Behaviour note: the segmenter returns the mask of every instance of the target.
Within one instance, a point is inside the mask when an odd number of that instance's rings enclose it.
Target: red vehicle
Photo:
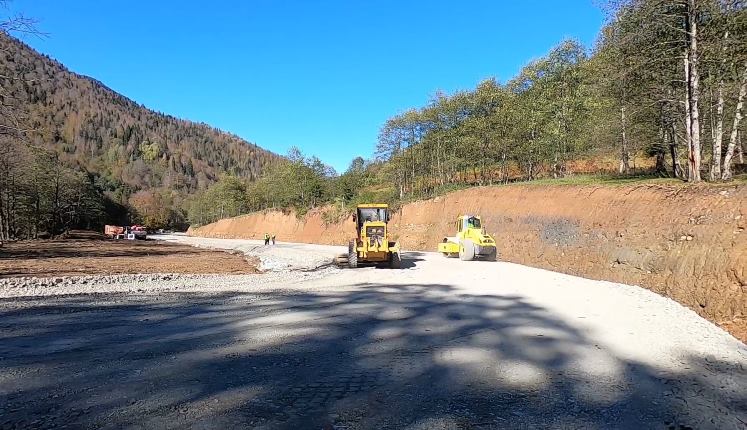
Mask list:
[[[145,227],[140,225],[135,225],[126,227],[110,225],[105,225],[104,230],[104,234],[111,239],[125,239],[134,240],[136,239],[143,240],[147,239],[147,231]]]
[[[125,228],[121,226],[105,225],[104,230],[104,234],[108,237],[112,239],[121,239],[125,237]]]

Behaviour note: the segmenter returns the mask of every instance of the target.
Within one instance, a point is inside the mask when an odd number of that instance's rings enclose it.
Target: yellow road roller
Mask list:
[[[473,215],[462,215],[457,218],[456,225],[457,232],[455,237],[444,237],[441,243],[438,244],[438,251],[447,257],[454,257],[458,256],[462,261],[470,261],[476,259],[481,259],[491,261],[497,260],[497,249],[495,241],[492,237],[485,232],[480,217]]]

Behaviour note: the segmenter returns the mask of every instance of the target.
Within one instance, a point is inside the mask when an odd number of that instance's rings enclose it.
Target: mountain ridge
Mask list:
[[[114,90],[96,78],[71,71],[61,62],[37,51],[18,39],[2,34],[0,40],[0,68],[3,72],[0,81],[4,91],[17,102],[18,108],[26,114],[30,141],[55,152],[66,165],[78,167],[105,179],[109,191],[124,200],[135,191],[157,188],[165,188],[189,194],[212,184],[223,174],[231,174],[253,180],[259,177],[267,166],[282,157],[232,133],[221,130],[206,123],[182,118],[152,109]]]

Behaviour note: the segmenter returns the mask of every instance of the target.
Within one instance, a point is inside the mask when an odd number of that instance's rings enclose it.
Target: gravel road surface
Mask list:
[[[186,276],[182,275],[67,278],[47,284],[31,279],[0,282],[0,428],[299,429],[580,429],[745,429],[747,420],[747,346],[679,304],[638,287],[595,281],[503,262],[464,262],[429,253],[405,253],[402,271],[372,267],[341,271],[328,263],[343,248],[282,243],[266,248],[256,241],[204,239],[173,235],[161,239],[244,251],[260,258],[265,274],[230,276]]]

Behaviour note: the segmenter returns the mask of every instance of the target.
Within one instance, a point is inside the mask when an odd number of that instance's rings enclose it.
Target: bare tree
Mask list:
[[[0,85],[0,137],[0,243],[9,239],[13,236],[12,228],[16,197],[15,191],[20,161],[23,157],[24,149],[20,143],[24,138],[23,116],[18,102],[5,86]],[[0,16],[0,33],[6,35],[20,32],[33,34],[37,33],[34,20],[27,18],[20,14]],[[0,0],[0,9],[9,11],[9,0]],[[0,79],[7,81],[19,79],[19,77],[0,75]]]
[[[721,157],[723,134],[724,108],[724,79],[723,75],[727,58],[727,44],[729,36],[728,28],[724,33],[721,49],[721,66],[719,72],[718,85],[717,83],[716,119],[715,129],[713,132],[713,138],[712,157],[710,173],[709,179],[712,181],[718,180],[721,175]]]
[[[698,44],[698,29],[699,13],[696,0],[688,0],[687,7],[687,32],[688,44],[685,55],[685,73],[687,89],[686,95],[686,110],[688,117],[686,118],[688,141],[688,181],[693,182],[701,181],[700,169],[701,165],[700,118],[699,102],[700,98],[700,54]]]
[[[737,144],[740,122],[743,116],[742,112],[745,96],[747,96],[747,60],[744,65],[738,99],[735,110],[736,110],[731,132],[730,139],[724,159],[722,176],[722,180],[728,180],[732,178],[731,166]]]
[[[20,13],[13,14],[9,13],[11,0],[0,0],[0,9],[7,11],[4,17],[0,21],[0,31],[6,34],[17,33],[22,33],[38,35],[41,34],[37,27],[37,21]]]

